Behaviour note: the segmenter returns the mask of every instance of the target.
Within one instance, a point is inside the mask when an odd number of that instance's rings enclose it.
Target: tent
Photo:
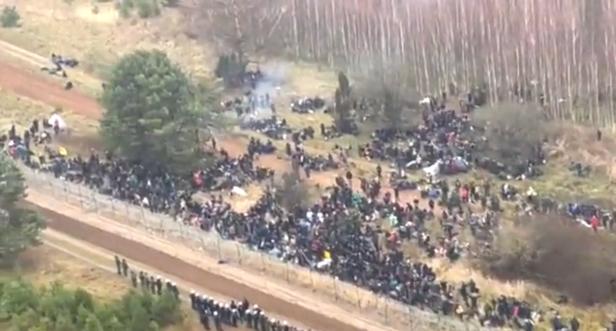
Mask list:
[[[57,122],[60,129],[61,130],[65,130],[67,127],[67,125],[63,118],[57,113],[53,113],[48,120],[48,124],[52,126],[54,126]]]
[[[441,160],[437,160],[433,165],[423,168],[423,172],[424,172],[426,176],[433,177],[435,177],[439,175],[440,173],[440,167],[442,163],[442,161]]]

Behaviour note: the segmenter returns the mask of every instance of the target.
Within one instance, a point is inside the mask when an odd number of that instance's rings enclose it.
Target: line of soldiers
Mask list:
[[[224,324],[225,325],[236,327],[242,324],[246,327],[256,331],[310,331],[291,326],[285,321],[279,321],[266,315],[256,304],[251,307],[247,299],[245,299],[241,302],[232,301],[226,304],[217,301],[205,295],[198,294],[192,290],[189,295],[192,309],[198,313],[202,324],[205,330],[210,330],[210,318],[216,330],[221,331]],[[144,291],[149,291],[155,295],[161,295],[163,290],[163,285],[179,299],[179,290],[176,284],[168,280],[164,280],[159,276],[150,275],[143,271],[137,272],[131,268],[125,258],[121,258],[116,255],[114,258],[118,275],[126,278],[130,277],[133,287],[136,288],[140,285]]]
[[[226,304],[215,300],[205,295],[201,295],[192,290],[189,295],[192,309],[198,313],[202,324],[206,330],[210,330],[210,319],[212,319],[216,330],[221,331],[223,324],[230,326],[237,327],[242,324],[246,327],[256,331],[302,331],[304,330],[288,325],[287,321],[279,321],[266,315],[265,312],[256,305],[251,306],[246,298],[240,302],[232,301]]]
[[[172,293],[179,299],[179,290],[176,284],[168,280],[162,280],[160,276],[149,275],[147,272],[139,271],[138,273],[130,268],[125,258],[120,259],[118,256],[114,256],[118,275],[125,277],[130,277],[133,287],[136,288],[140,285],[143,290],[148,291],[155,295],[161,295],[163,290],[163,284],[165,285],[166,289]]]

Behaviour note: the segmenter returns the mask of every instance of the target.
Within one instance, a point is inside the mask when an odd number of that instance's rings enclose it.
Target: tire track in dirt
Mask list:
[[[295,320],[301,321],[306,325],[317,330],[356,331],[360,329],[334,319],[324,316],[295,304],[284,301],[257,289],[252,288],[240,283],[211,273],[183,261],[168,254],[149,247],[144,244],[123,238],[97,228],[72,219],[52,210],[28,203],[28,207],[41,213],[46,217],[48,227],[78,239],[117,253],[131,259],[198,285],[204,288],[210,288],[217,292],[229,297],[240,298],[247,297],[251,301],[257,302],[265,311],[272,311]]]
[[[19,95],[56,107],[60,107],[82,115],[92,119],[99,120],[103,112],[102,108],[95,99],[86,96],[74,90],[65,90],[63,86],[58,82],[43,78],[39,75],[27,71],[10,64],[0,61],[0,88],[5,89]]]

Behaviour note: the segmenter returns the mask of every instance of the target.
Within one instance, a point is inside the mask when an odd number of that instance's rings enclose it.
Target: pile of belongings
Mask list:
[[[320,109],[325,106],[325,100],[319,97],[313,98],[303,98],[298,100],[291,103],[291,111],[302,114],[308,114]]]
[[[591,169],[590,165],[583,165],[582,163],[576,162],[571,162],[568,169],[578,177],[588,177],[591,171]]]
[[[335,161],[331,155],[326,156],[320,155],[311,155],[304,153],[299,154],[299,163],[305,168],[309,168],[314,171],[319,171],[338,170],[339,166],[338,162]]]
[[[390,185],[400,191],[409,190],[414,190],[418,189],[418,183],[410,180],[408,178],[404,173],[401,174],[395,171],[391,173],[390,180]]]
[[[48,73],[53,75],[59,73],[64,77],[67,77],[65,70],[64,72],[64,67],[75,68],[79,63],[76,59],[70,58],[65,58],[60,55],[52,54],[51,59],[52,66],[48,67],[42,67],[40,71],[47,71]]]
[[[242,123],[240,126],[243,129],[247,129],[255,131],[263,134],[270,138],[278,140],[285,140],[292,131],[285,119],[278,120],[276,116],[272,116],[271,118],[267,119],[253,120]]]
[[[467,172],[470,167],[467,161],[461,157],[457,156],[450,158],[437,160],[434,164],[428,167],[422,168],[425,174],[430,177],[436,177],[441,174],[446,175],[452,175],[460,173]]]
[[[51,56],[51,60],[53,64],[60,68],[64,66],[72,68],[76,67],[79,63],[78,60],[69,57],[65,58],[60,55],[52,54]]]
[[[248,145],[247,149],[249,154],[272,154],[276,151],[276,147],[273,144],[271,140],[267,140],[267,142],[266,143],[262,143],[260,139],[256,139],[252,136]]]
[[[536,166],[534,162],[530,161],[506,165],[503,163],[488,157],[481,157],[476,160],[477,166],[495,175],[502,180],[521,179],[542,176],[542,170]],[[541,163],[545,163],[545,161],[540,161]]]

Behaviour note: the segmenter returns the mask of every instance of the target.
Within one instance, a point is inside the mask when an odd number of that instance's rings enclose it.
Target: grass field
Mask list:
[[[98,14],[92,13],[93,1],[76,0],[70,5],[61,0],[25,0],[16,2],[5,0],[0,0],[0,6],[7,4],[16,6],[21,16],[21,27],[12,29],[0,29],[0,39],[45,57],[49,57],[51,53],[60,54],[78,59],[82,69],[93,76],[104,79],[109,73],[109,68],[121,55],[139,49],[162,49],[176,62],[186,69],[190,68],[191,73],[198,77],[209,77],[212,59],[215,58],[210,50],[187,37],[182,30],[182,18],[176,10],[165,10],[160,17],[146,21],[137,19],[123,19],[119,17],[112,1],[97,3]],[[92,92],[100,89],[100,84],[94,80],[83,79],[83,83],[87,85],[85,90]]]

